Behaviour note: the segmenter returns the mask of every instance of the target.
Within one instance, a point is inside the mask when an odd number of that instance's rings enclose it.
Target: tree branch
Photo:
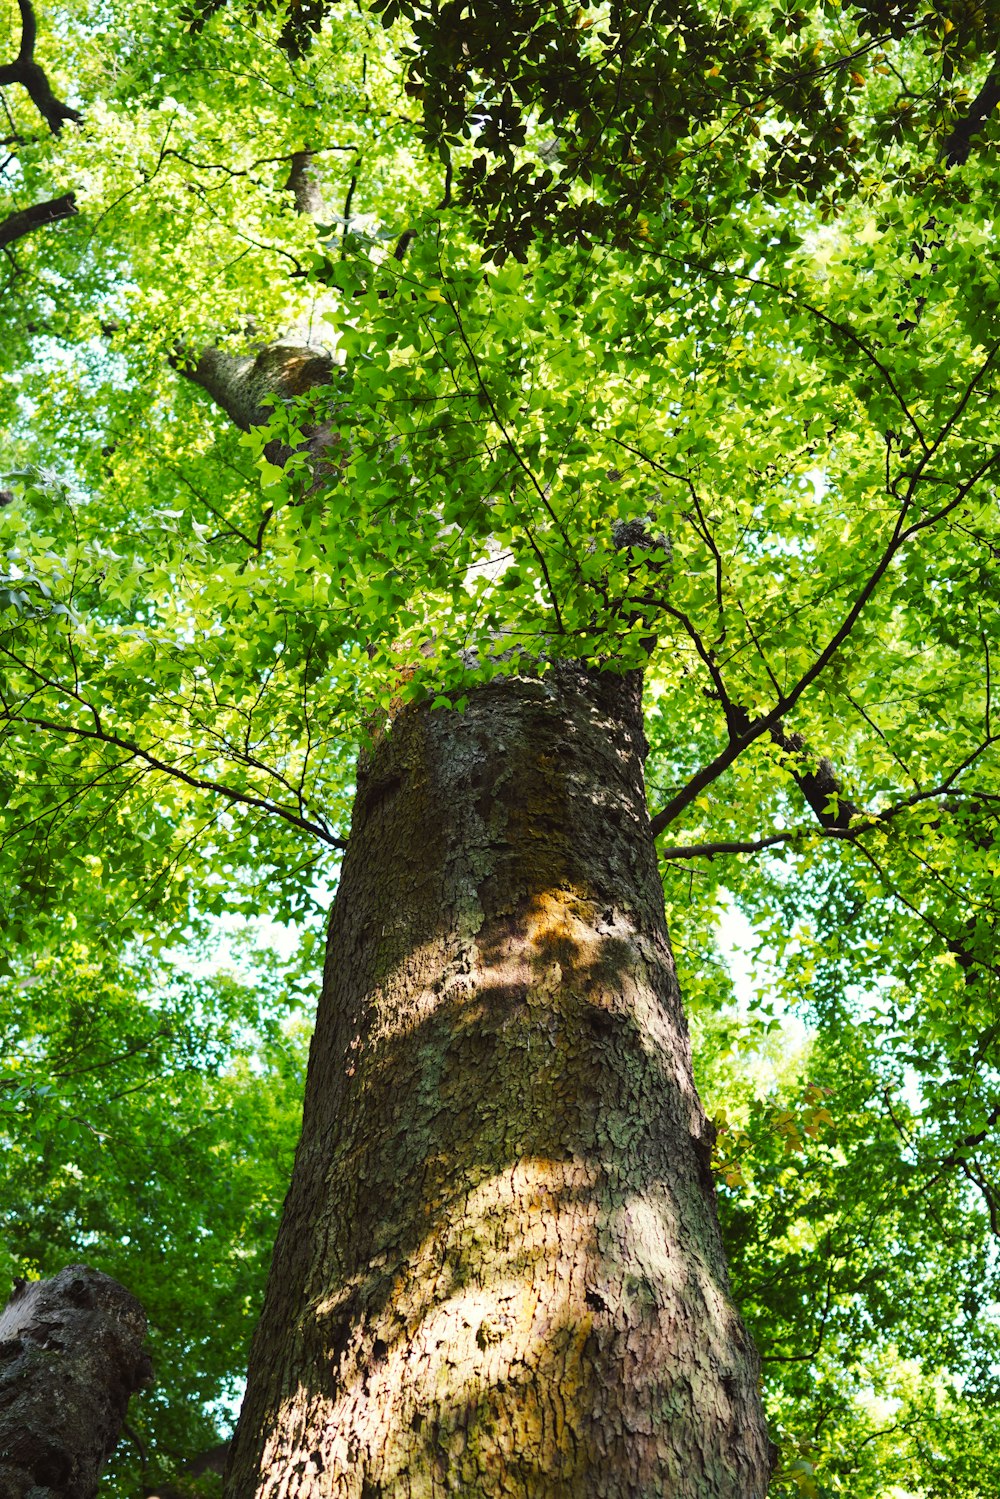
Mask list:
[[[853,817],[860,815],[860,809],[848,798],[830,760],[826,756],[815,759],[805,738],[799,733],[786,734],[782,726],[778,723],[770,731],[771,739],[789,758],[791,772],[804,798],[825,830],[847,830]],[[802,769],[803,762],[814,761],[815,769]]]
[[[777,846],[811,839],[818,836],[854,843],[865,833],[884,827],[918,804],[936,797],[963,795],[973,800],[1000,800],[989,793],[977,791],[957,792],[952,785],[955,773],[938,786],[909,796],[879,813],[865,813],[850,803],[842,803],[842,810],[848,806],[852,808],[850,826],[828,818],[818,826],[792,828],[746,841],[733,840],[667,847],[659,850],[659,857],[665,860],[678,860],[702,857],[710,859],[722,854],[752,854]]]
[[[941,1158],[940,1164],[944,1167],[957,1165],[964,1159],[960,1152],[973,1149],[984,1142],[1000,1119],[1000,1105],[994,1107],[987,1117],[985,1127],[977,1132],[967,1135],[956,1142],[951,1153]]]
[[[943,144],[940,156],[948,167],[962,166],[970,154],[973,138],[984,126],[1000,101],[1000,67],[995,63],[978,95],[971,103],[964,117],[957,122]]]
[[[7,711],[0,715],[0,721],[19,723],[60,735],[92,740],[120,749],[149,767],[196,789],[218,795],[235,804],[251,807],[280,817],[294,826],[315,836],[330,846],[339,849],[346,849],[346,840],[333,836],[322,821],[312,821],[269,799],[240,791],[225,784],[192,774],[159,758],[151,752],[100,727],[89,729]]]
[[[766,849],[805,838],[817,836],[817,830],[800,828],[776,833],[753,840],[741,841],[736,840],[668,847],[659,851],[659,857],[665,861],[689,859],[703,857],[710,860],[719,855],[730,854],[750,854],[760,852]]]
[[[848,638],[893,561],[914,538],[935,525],[960,505],[971,490],[1000,460],[1000,449],[996,449],[983,460],[964,483],[957,485],[955,496],[939,507],[907,525],[906,520],[912,509],[917,485],[923,476],[920,469],[910,476],[909,488],[883,552],[839,625],[822,649],[790,689],[780,695],[774,707],[759,716],[711,762],[700,769],[691,779],[650,822],[654,839],[709,785],[729,768],[753,742],[779,725],[788,712],[826,668]],[[925,453],[931,451],[924,441]]]
[[[200,386],[242,431],[266,424],[272,415],[272,406],[267,398],[274,397],[281,401],[290,401],[305,395],[313,388],[330,383],[335,367],[333,360],[327,353],[310,346],[277,343],[264,347],[256,356],[234,354],[215,347],[206,347],[193,362],[183,350],[170,359],[175,368],[191,382]]]
[[[37,23],[31,0],[18,0],[21,19],[21,40],[18,54],[14,62],[0,66],[0,87],[15,84],[23,86],[53,134],[58,134],[66,120],[78,123],[83,119],[80,112],[57,98],[42,67],[33,59],[37,35]]]
[[[296,209],[302,215],[318,220],[324,211],[322,180],[314,167],[314,153],[308,149],[292,153],[289,175],[284,185],[285,190],[292,194]]]
[[[58,197],[35,204],[28,208],[15,212],[0,222],[0,250],[41,227],[75,216],[78,212],[73,191]]]

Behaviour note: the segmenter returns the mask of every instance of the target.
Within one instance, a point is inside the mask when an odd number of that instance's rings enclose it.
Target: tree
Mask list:
[[[85,118],[37,85],[34,15],[22,3],[22,51],[0,77],[16,86],[5,311],[22,372],[13,400],[12,500],[0,512],[6,552],[3,709],[11,938],[26,955],[52,945],[59,910],[75,913],[81,940],[134,953],[146,932],[168,941],[226,910],[305,914],[319,857],[345,852],[299,1151],[231,1472],[230,1492],[429,1492],[763,1493],[769,1466],[750,1347],[727,1298],[710,1169],[722,1171],[738,1262],[774,1367],[773,1410],[794,1435],[779,1484],[876,1484],[914,1429],[920,1478],[984,1492],[963,1427],[992,1395],[986,1220],[995,1220],[995,742],[993,709],[997,307],[988,224],[996,171],[987,124],[994,21],[987,11],[868,7],[639,14],[488,10],[282,17],[209,6],[153,39],[142,6],[117,10],[111,30],[66,11],[51,66],[74,80]],[[694,1090],[649,835],[658,836],[670,917],[716,1059],[727,1050],[704,935],[724,886],[755,916],[787,990],[805,992],[817,1030],[792,1109],[732,1094],[716,1146]],[[897,1419],[855,1439],[793,1367],[834,1368],[829,1387],[892,1387]],[[932,1310],[902,1318],[879,1288],[879,1251],[934,1269]],[[949,1281],[936,1239],[935,1213],[970,1227],[954,1244]],[[743,1025],[743,1045],[766,1047],[767,1014]],[[648,740],[655,790],[648,828],[641,767]],[[218,78],[241,78],[245,94],[220,108]],[[46,228],[71,189],[79,218]],[[802,1148],[814,1173],[801,1183],[786,1164]],[[905,1387],[911,1357],[926,1374],[924,1390]]]

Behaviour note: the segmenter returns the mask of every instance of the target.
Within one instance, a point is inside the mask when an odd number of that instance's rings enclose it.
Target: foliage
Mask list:
[[[75,1261],[96,1262],[134,1291],[147,1311],[156,1383],[131,1409],[129,1432],[103,1485],[109,1493],[136,1493],[138,1479],[153,1484],[217,1441],[216,1421],[229,1419],[256,1314],[299,1125],[306,1025],[297,1016],[302,990],[275,975],[276,955],[263,951],[242,975],[228,972],[211,953],[157,961],[136,950],[127,962],[110,950],[74,940],[71,917],[59,951],[29,964],[18,962],[3,985],[0,1007],[4,1076],[0,1078],[1,1294],[8,1294],[12,1275],[45,1275]]]
[[[994,6],[588,7],[447,7],[303,8],[293,35],[280,8],[65,0],[40,15],[35,54],[81,121],[50,130],[26,89],[11,83],[2,220],[73,190],[77,216],[22,232],[3,250],[5,493],[0,509],[0,898],[6,934],[2,1129],[10,1142],[6,1270],[36,1272],[84,1254],[131,1285],[152,1309],[162,1378],[141,1419],[155,1460],[193,1455],[225,1420],[289,1154],[301,1059],[278,969],[194,979],[176,957],[231,913],[297,920],[313,943],[348,821],[355,752],[403,696],[451,711],[486,677],[566,656],[646,668],[651,804],[705,1093],[717,1115],[720,1200],[735,1281],[763,1352],[784,1495],[994,1495],[997,1410],[998,1012],[996,932],[996,715],[1000,302],[993,225],[1000,161],[976,102],[991,88]],[[267,429],[238,433],[192,379],[207,345],[233,358],[279,339],[333,353],[333,381],[275,406]],[[714,946],[722,900],[753,922],[764,992],[739,1001]],[[308,150],[317,193],[300,212],[288,176]]]
[[[813,6],[724,0],[721,4],[588,0],[582,6],[555,0],[376,0],[371,9],[389,27],[403,15],[411,27],[398,54],[406,69],[406,94],[419,103],[421,136],[457,174],[460,197],[476,211],[486,243],[498,261],[511,253],[522,260],[538,231],[580,243],[608,243],[640,248],[663,227],[670,238],[695,226],[702,232],[744,209],[749,194],[779,206],[790,193],[832,209],[871,183],[871,173],[900,172],[899,144],[927,155],[928,143],[962,160],[981,112],[969,113],[968,77],[1000,45],[1000,19],[994,6],[950,0],[932,6],[917,0],[822,0]],[[295,51],[330,10],[324,0],[312,0],[308,7],[292,7]],[[249,0],[250,15],[270,13],[273,0]],[[217,10],[226,0],[203,0],[202,14]]]

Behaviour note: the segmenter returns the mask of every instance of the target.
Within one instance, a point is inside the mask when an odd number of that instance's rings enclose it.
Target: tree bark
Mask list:
[[[212,347],[203,350],[194,364],[188,367],[178,355],[178,364],[185,376],[203,388],[239,429],[244,431],[267,424],[272,414],[272,406],[267,398],[275,397],[283,401],[292,400],[330,381],[334,368],[332,359],[324,352],[305,345],[274,343],[266,346],[254,355],[238,355]]]
[[[71,1266],[50,1280],[19,1283],[0,1317],[0,1496],[4,1499],[93,1499],[102,1467],[117,1443],[130,1395],[151,1377],[151,1365],[142,1348],[147,1322],[139,1302],[114,1280],[85,1266]]]
[[[640,679],[568,666],[478,687],[464,712],[406,709],[359,770],[353,829],[330,926],[325,979],[310,1063],[302,1134],[225,1488],[228,1499],[426,1499],[443,1494],[521,1499],[761,1499],[772,1463],[758,1392],[758,1360],[729,1295],[710,1172],[711,1132],[695,1090],[644,794]]]
[[[330,355],[309,345],[277,342],[267,345],[254,355],[240,355],[213,347],[204,348],[194,362],[181,350],[176,354],[175,365],[183,376],[201,387],[240,430],[267,425],[274,412],[270,397],[282,403],[291,402],[332,381],[336,367]],[[340,439],[339,433],[329,421],[318,424],[307,424],[303,432],[303,449],[308,453],[314,482],[319,482],[336,465]],[[264,446],[264,456],[272,463],[282,467],[294,450],[276,439]]]

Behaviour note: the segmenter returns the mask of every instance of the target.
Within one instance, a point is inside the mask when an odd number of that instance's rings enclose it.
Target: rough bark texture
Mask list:
[[[565,666],[539,680],[513,679],[478,688],[465,712],[409,710],[360,770],[353,828],[330,928],[325,982],[310,1065],[303,1130],[225,1490],[230,1499],[415,1499],[448,1494],[537,1498],[759,1499],[766,1491],[771,1458],[758,1398],[758,1360],[729,1297],[709,1167],[711,1135],[695,1090],[644,797],[640,682]]]
[[[114,1280],[85,1266],[71,1266],[50,1280],[20,1283],[0,1315],[0,1496],[4,1499],[93,1499],[102,1468],[117,1442],[130,1395],[151,1377],[151,1366],[142,1348],[147,1322],[139,1302]]]
[[[183,372],[195,383],[201,386],[241,430],[248,431],[251,427],[265,425],[270,419],[273,409],[266,397],[277,397],[281,400],[292,400],[331,380],[335,365],[328,353],[310,346],[278,342],[267,346],[254,355],[239,355],[212,347],[204,349],[193,367],[185,367]]]
[[[252,427],[265,425],[273,415],[272,397],[282,403],[291,402],[313,390],[329,385],[335,376],[336,367],[331,355],[310,345],[279,341],[266,346],[254,355],[237,354],[212,347],[204,349],[193,364],[180,350],[175,361],[178,369],[187,379],[200,386],[240,429],[248,432]],[[301,451],[308,453],[314,485],[322,482],[342,459],[340,430],[331,421],[305,424]],[[264,446],[264,456],[272,463],[283,467],[294,450],[275,438]]]

